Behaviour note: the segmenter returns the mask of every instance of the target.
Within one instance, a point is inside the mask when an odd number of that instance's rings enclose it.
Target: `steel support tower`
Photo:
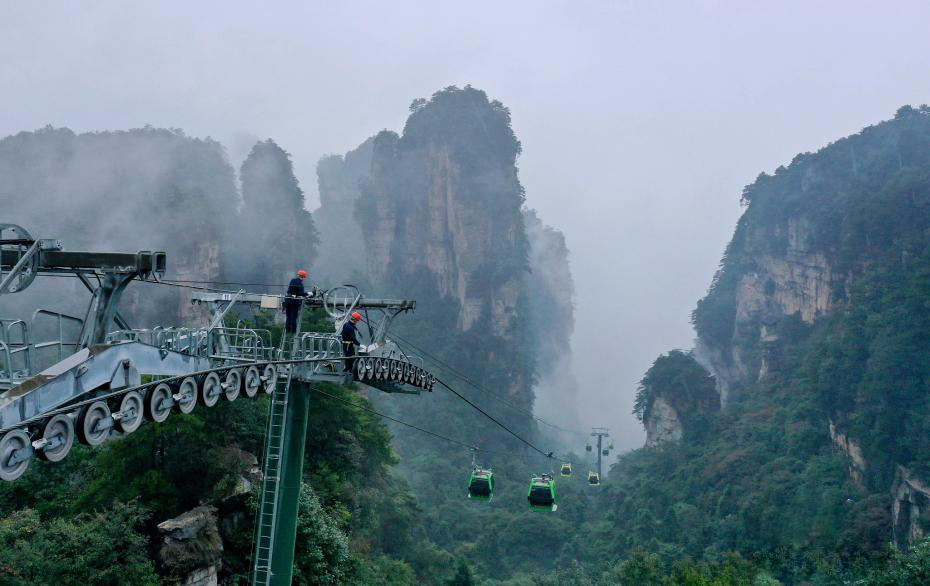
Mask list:
[[[598,478],[602,480],[602,455],[604,452],[602,441],[604,437],[609,437],[609,430],[606,428],[592,428],[591,436],[597,438],[597,464]]]

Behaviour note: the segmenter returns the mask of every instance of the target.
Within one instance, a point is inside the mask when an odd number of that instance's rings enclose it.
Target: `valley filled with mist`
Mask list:
[[[0,86],[10,90],[0,117],[0,584],[134,584],[201,586],[288,583],[268,569],[284,559],[298,585],[572,586],[930,585],[930,121],[926,5],[906,1],[892,9],[855,4],[573,5],[551,2],[443,7],[406,2],[347,6],[287,3],[267,11],[209,2],[191,6],[0,7]],[[95,384],[106,351],[148,346],[154,362],[120,360]],[[284,323],[299,270],[308,272],[297,333]],[[112,274],[131,275],[115,313],[102,309]],[[294,561],[272,549],[281,524],[292,524]],[[143,266],[153,250],[167,254],[165,271]],[[67,376],[75,395],[65,399],[49,389]],[[132,266],[110,267],[114,252],[133,254]],[[44,261],[79,257],[100,270]],[[346,339],[345,323],[354,323],[362,345]],[[287,400],[308,405],[301,420]],[[181,393],[189,379],[194,403]]]
[[[85,134],[50,127],[0,140],[0,197],[17,221],[78,249],[166,250],[170,264],[162,285],[140,282],[129,287],[121,310],[136,327],[202,324],[207,316],[189,303],[195,285],[279,292],[297,266],[309,268],[311,284],[324,288],[350,282],[370,294],[417,299],[417,312],[397,320],[392,332],[473,402],[439,391],[420,396],[386,395],[358,384],[312,398],[294,577],[300,583],[777,583],[870,581],[902,564],[886,547],[921,549],[928,498],[926,457],[927,306],[930,109],[904,106],[890,119],[763,175],[742,191],[743,214],[706,296],[695,303],[695,347],[662,354],[642,377],[633,412],[646,430],[645,447],[606,460],[602,486],[589,486],[585,473],[596,468],[580,415],[570,352],[575,310],[569,242],[533,210],[515,165],[521,150],[506,107],[477,89],[449,87],[413,104],[402,132],[381,131],[348,153],[326,157],[317,164],[321,207],[309,214],[287,150],[271,139],[257,142],[236,171],[219,142],[155,128]],[[182,580],[206,571],[221,583],[246,583],[249,567],[255,470],[260,470],[267,400],[199,409],[93,449],[81,447],[63,464],[37,463],[18,481],[0,484],[4,578],[22,584],[59,577],[117,583],[98,569],[108,559],[135,583]],[[4,316],[25,319],[40,302],[57,311],[78,312],[88,296],[70,279],[40,278],[29,292],[0,299]],[[531,474],[552,471],[570,461],[575,474],[557,479],[561,510],[546,515],[527,510],[522,493]],[[473,454],[498,473],[494,499],[469,503],[464,487]],[[172,539],[162,522],[192,524],[188,539]],[[89,533],[96,536],[82,561],[69,554]],[[280,329],[279,315],[240,315]],[[306,327],[330,327],[309,314]]]

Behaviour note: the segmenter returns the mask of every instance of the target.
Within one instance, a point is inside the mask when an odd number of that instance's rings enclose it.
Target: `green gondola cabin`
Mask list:
[[[555,511],[557,508],[556,500],[555,483],[551,475],[543,474],[541,476],[533,477],[530,483],[528,493],[528,500],[530,508],[537,511]]]
[[[570,463],[563,463],[561,466],[560,472],[561,476],[566,477],[571,476],[572,474],[572,468]]]
[[[493,472],[490,470],[481,469],[476,467],[471,472],[468,485],[468,497],[480,500],[490,500],[492,496],[494,483]]]

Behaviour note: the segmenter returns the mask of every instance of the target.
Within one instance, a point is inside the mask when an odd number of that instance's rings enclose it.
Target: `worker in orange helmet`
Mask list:
[[[302,302],[302,298],[308,297],[304,284],[304,280],[308,276],[307,271],[302,269],[297,271],[296,277],[291,280],[289,284],[283,306],[286,316],[285,331],[291,333],[296,333],[300,307]]]
[[[355,346],[360,344],[358,337],[357,324],[361,319],[361,314],[357,312],[353,312],[350,317],[344,324],[341,331],[341,337],[345,361],[345,372],[352,372],[354,366]]]

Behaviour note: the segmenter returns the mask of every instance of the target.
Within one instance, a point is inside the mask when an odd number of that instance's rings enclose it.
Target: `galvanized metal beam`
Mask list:
[[[75,271],[96,272],[134,272],[144,276],[153,273],[161,275],[166,271],[166,254],[162,252],[142,251],[135,253],[46,250],[38,250],[37,270],[41,272],[71,272]],[[4,270],[9,270],[19,262],[21,255],[18,251],[8,250],[0,250],[0,266]]]
[[[196,304],[200,303],[207,304],[215,303],[221,304],[233,302],[253,306],[271,308],[280,308],[280,303],[286,296],[251,293],[219,292],[194,291],[191,296],[192,303]],[[388,299],[375,299],[362,297],[356,307],[362,309],[413,310],[416,306],[416,300]],[[313,297],[301,298],[305,306],[313,308],[324,308],[324,298],[321,294]]]

